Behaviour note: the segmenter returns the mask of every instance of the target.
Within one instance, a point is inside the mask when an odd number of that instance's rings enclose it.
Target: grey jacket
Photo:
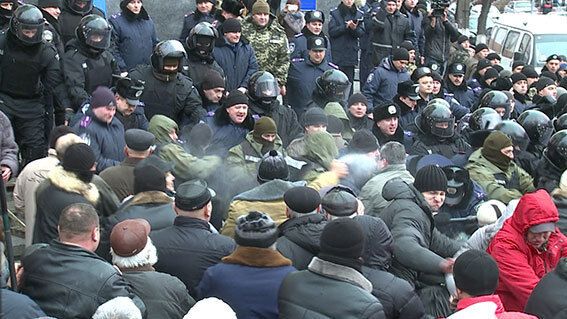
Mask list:
[[[4,113],[0,111],[0,128],[1,132],[0,143],[0,165],[9,167],[12,172],[12,176],[16,176],[18,172],[18,146],[15,141],[14,137],[14,133],[9,119]]]
[[[386,182],[394,178],[400,178],[409,183],[413,183],[414,178],[406,168],[405,164],[396,164],[392,165],[389,165],[371,179],[363,186],[359,195],[359,199],[363,202],[365,209],[365,214],[373,216],[379,216],[381,211],[391,202],[384,199],[382,195],[383,188]]]

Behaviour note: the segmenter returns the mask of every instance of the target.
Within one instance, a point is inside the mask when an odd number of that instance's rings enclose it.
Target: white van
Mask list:
[[[567,55],[567,16],[551,14],[544,15],[538,14],[503,14],[496,22],[491,31],[488,46],[490,50],[499,54],[502,58],[501,65],[506,68],[511,68],[512,63],[515,59],[525,61],[527,65],[532,65],[538,72],[546,62],[547,57],[553,54]]]

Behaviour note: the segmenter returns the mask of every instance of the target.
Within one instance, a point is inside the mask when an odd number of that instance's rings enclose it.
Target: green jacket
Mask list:
[[[178,127],[175,121],[163,115],[154,115],[149,124],[148,130],[154,135],[159,146],[157,155],[165,161],[173,164],[173,173],[175,177],[185,181],[195,179],[204,179],[210,176],[220,165],[222,161],[218,156],[207,156],[200,158],[194,156],[190,154],[179,144],[171,139],[169,133],[173,130],[178,131]]]
[[[288,48],[288,41],[284,29],[278,23],[275,18],[271,18],[267,26],[262,28],[253,23],[251,15],[242,24],[242,35],[248,39],[255,52],[257,60],[261,70],[269,72],[277,78],[280,85],[285,85],[287,81],[287,76],[290,64]]]
[[[341,133],[342,137],[347,141],[349,141],[353,138],[354,131],[351,126],[350,121],[344,109],[340,103],[334,102],[330,102],[325,106],[324,111],[327,116],[332,115],[340,119],[343,124],[343,129]]]
[[[305,145],[305,155],[304,159],[309,163],[302,168],[301,175],[305,181],[310,182],[317,178],[318,175],[328,170],[332,161],[338,157],[338,150],[333,138],[328,132],[318,132],[316,133],[306,135],[304,139]]]
[[[255,177],[257,174],[258,166],[264,154],[261,153],[262,145],[254,140],[253,136],[253,132],[249,132],[246,136],[244,141],[229,150],[226,160],[227,168],[232,171],[244,171],[244,173],[251,175]],[[274,149],[285,156],[285,151],[280,138],[277,134],[274,143]]]
[[[487,195],[490,199],[495,199],[507,204],[512,200],[520,198],[524,193],[534,191],[533,178],[524,170],[512,161],[507,171],[503,171],[485,158],[481,153],[482,147],[469,156],[469,163],[464,167],[469,171],[471,179],[478,183],[485,191]]]

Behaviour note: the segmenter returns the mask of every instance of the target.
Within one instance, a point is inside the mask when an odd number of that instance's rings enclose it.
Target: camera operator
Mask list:
[[[448,59],[451,43],[457,41],[458,37],[461,35],[457,29],[452,23],[448,21],[447,14],[449,3],[447,0],[433,0],[431,6],[432,9],[427,17],[423,21],[423,26],[425,37],[425,61],[426,65],[438,64],[440,68],[437,72],[443,75],[445,68],[445,64]]]

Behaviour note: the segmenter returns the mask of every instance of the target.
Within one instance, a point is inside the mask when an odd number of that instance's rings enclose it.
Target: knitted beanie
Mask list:
[[[252,8],[252,14],[257,14],[261,13],[268,14],[270,13],[270,7],[268,3],[264,0],[257,0],[254,4]]]
[[[447,178],[442,168],[436,165],[429,165],[421,168],[416,174],[414,184],[413,184],[416,189],[421,192],[436,191],[446,191],[447,187]]]
[[[90,146],[84,143],[78,143],[72,145],[68,147],[64,154],[62,164],[63,168],[67,171],[76,172],[89,172],[97,160]]]
[[[348,104],[346,105],[350,106],[357,103],[361,103],[367,106],[368,106],[368,99],[361,93],[356,93],[352,95],[351,96],[348,100]]]
[[[505,172],[507,170],[510,164],[511,160],[508,156],[502,154],[501,149],[508,147],[513,146],[512,140],[505,134],[499,131],[494,131],[484,140],[483,146],[481,150],[481,154],[490,162]]]
[[[277,226],[271,217],[263,212],[252,211],[245,215],[238,217],[236,221],[235,234],[234,238],[236,243],[241,246],[264,248],[268,248],[275,243],[278,237],[278,233]]]
[[[238,104],[248,104],[249,101],[247,96],[239,90],[236,89],[232,91],[223,99],[222,105],[224,108],[228,108]]]
[[[276,124],[273,119],[269,118],[271,117],[264,116],[255,122],[253,131],[252,132],[253,138],[258,142],[262,143],[264,140],[261,135],[268,134],[277,134],[277,128]]]
[[[488,253],[478,250],[472,249],[462,253],[456,260],[453,269],[453,273],[456,287],[462,291],[467,293],[473,297],[493,294],[498,285],[499,270],[495,261]]]
[[[320,238],[320,249],[319,258],[332,262],[360,270],[362,262],[359,258],[362,256],[364,245],[364,235],[363,230],[358,222],[350,218],[339,218],[327,223],[322,232]]]
[[[369,153],[378,150],[379,146],[378,140],[376,138],[369,130],[363,129],[364,130],[359,130],[354,133],[353,137],[348,146],[349,151],[353,153]]]

